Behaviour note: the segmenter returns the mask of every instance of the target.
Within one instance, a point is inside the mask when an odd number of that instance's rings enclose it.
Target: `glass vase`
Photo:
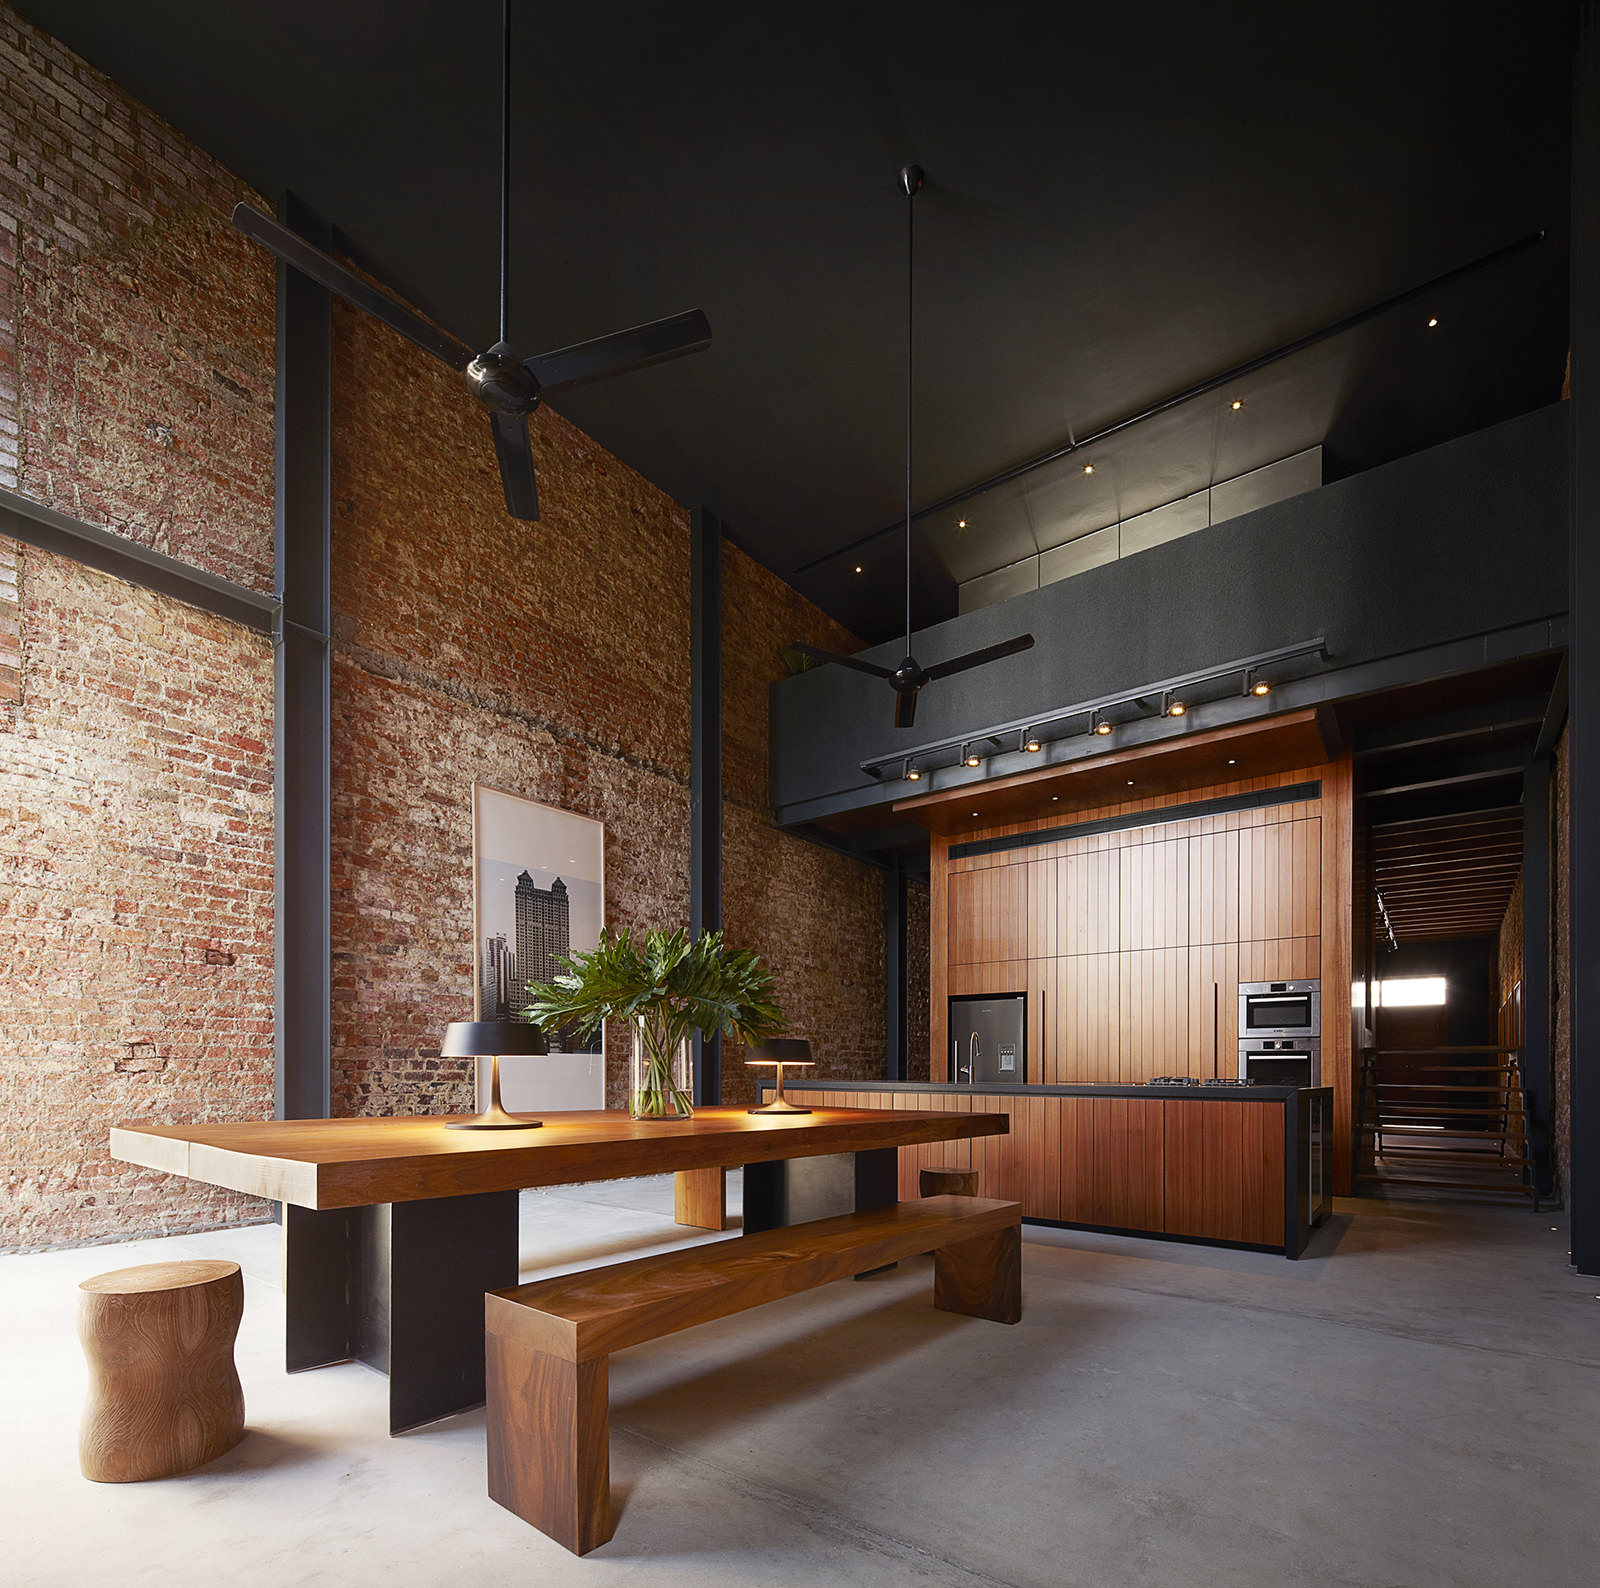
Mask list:
[[[686,1036],[675,1042],[645,1020],[634,1020],[630,1056],[629,1111],[631,1117],[643,1120],[674,1120],[692,1118],[691,1039]]]

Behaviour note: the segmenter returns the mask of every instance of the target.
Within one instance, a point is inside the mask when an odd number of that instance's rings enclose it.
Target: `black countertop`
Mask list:
[[[1024,1085],[997,1083],[958,1086],[941,1083],[852,1080],[832,1080],[825,1078],[798,1079],[785,1076],[784,1093],[858,1091],[920,1094],[957,1093],[1025,1097],[1100,1097],[1224,1101],[1284,1102],[1294,1097],[1301,1088],[1267,1085],[1242,1086],[1226,1085],[1206,1085],[1198,1081],[1179,1086],[1156,1086],[1114,1083],[1098,1083],[1071,1085]]]

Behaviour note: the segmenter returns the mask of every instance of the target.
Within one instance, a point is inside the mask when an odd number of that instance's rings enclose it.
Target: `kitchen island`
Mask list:
[[[1112,1084],[951,1086],[924,1082],[785,1081],[791,1100],[810,1106],[1006,1114],[1011,1128],[1005,1135],[905,1147],[899,1153],[901,1198],[915,1197],[921,1167],[978,1169],[978,1195],[1020,1201],[1025,1222],[1271,1251],[1296,1259],[1331,1210],[1329,1167],[1332,1089],[1194,1084],[1167,1086]]]

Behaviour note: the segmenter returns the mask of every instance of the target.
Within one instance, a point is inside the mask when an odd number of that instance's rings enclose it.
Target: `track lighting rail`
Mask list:
[[[1044,750],[1051,742],[1078,737],[1109,738],[1116,728],[1134,721],[1182,717],[1190,706],[1232,694],[1213,692],[1214,687],[1238,680],[1240,695],[1253,696],[1270,692],[1273,676],[1293,662],[1327,662],[1326,639],[1318,638],[1149,684],[1138,689],[1081,701],[1053,712],[1032,714],[1009,722],[860,761],[861,771],[881,780],[921,782],[939,768],[972,767],[978,745],[993,745],[993,750],[975,758],[981,766],[995,753],[1028,752],[1034,743]]]

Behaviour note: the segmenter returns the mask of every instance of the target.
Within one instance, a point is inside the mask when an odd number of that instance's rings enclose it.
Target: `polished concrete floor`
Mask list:
[[[382,1379],[356,1364],[285,1376],[276,1226],[0,1259],[0,1581],[12,1588],[347,1585],[807,1585],[1286,1588],[1577,1588],[1600,1580],[1600,1298],[1567,1268],[1564,1218],[1525,1209],[1393,1201],[1344,1202],[1305,1260],[1032,1229],[1024,1244],[1025,1319],[1013,1328],[934,1312],[928,1259],[861,1283],[842,1283],[622,1353],[612,1361],[614,1540],[580,1561],[485,1498],[482,1412],[390,1440]],[[76,1281],[107,1269],[181,1254],[235,1257],[247,1273],[247,1308],[238,1351],[251,1431],[238,1449],[201,1471],[166,1482],[107,1487],[80,1478],[73,1442],[85,1375],[72,1324]],[[524,1194],[523,1246],[529,1274],[677,1244],[668,1180],[647,1180]]]

